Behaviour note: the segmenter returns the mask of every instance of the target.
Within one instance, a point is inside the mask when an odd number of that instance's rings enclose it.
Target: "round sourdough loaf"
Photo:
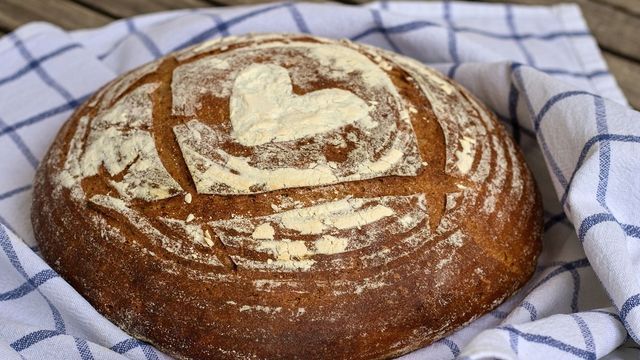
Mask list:
[[[188,359],[317,359],[372,359],[393,357],[429,344],[496,307],[530,278],[541,246],[541,208],[535,185],[522,157],[493,114],[456,83],[413,60],[368,46],[302,35],[264,34],[218,39],[172,54],[127,73],[106,85],[76,111],[57,136],[37,173],[31,219],[44,258],[103,314],[131,334],[179,358]]]

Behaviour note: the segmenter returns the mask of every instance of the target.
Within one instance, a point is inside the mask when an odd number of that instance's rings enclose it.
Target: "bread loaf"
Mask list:
[[[455,82],[409,58],[368,46],[303,35],[263,34],[218,39],[171,54],[132,71],[107,84],[73,114],[56,137],[36,175],[32,216],[36,238],[46,260],[105,316],[131,334],[181,359],[376,359],[396,356],[429,344],[496,307],[529,280],[540,252],[541,205],[533,179],[518,149],[487,108]]]

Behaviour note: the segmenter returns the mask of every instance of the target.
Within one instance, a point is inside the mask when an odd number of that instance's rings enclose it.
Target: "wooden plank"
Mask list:
[[[138,0],[134,1],[128,0],[74,0],[75,2],[109,15],[116,18],[130,17],[141,14],[163,11],[188,8],[211,7],[211,3],[204,0]]]
[[[640,17],[624,12],[615,7],[600,3],[595,0],[573,0],[581,8],[588,25],[601,48],[623,55],[630,58],[640,60],[640,42],[638,39],[638,34],[640,27]],[[488,2],[507,2],[531,5],[553,5],[561,2],[557,0],[488,0]]]
[[[616,7],[617,8],[622,11],[625,11],[636,16],[640,16],[640,1],[636,0],[593,0],[593,1],[604,4]]]
[[[640,61],[640,42],[638,38],[638,32],[640,28],[640,17],[633,16],[612,7],[587,0],[580,0],[579,4],[584,13],[587,22],[599,44],[604,49],[608,49]]]
[[[0,27],[9,29],[13,29],[27,22],[34,21],[47,21],[58,25],[66,29],[74,29],[101,26],[108,23],[114,19],[107,16],[103,15],[67,0],[2,0],[0,3]]]
[[[617,80],[620,87],[621,87],[631,106],[640,111],[640,86],[637,85],[640,84],[640,63],[632,61],[608,52],[603,53],[605,59],[608,64],[611,71]]]

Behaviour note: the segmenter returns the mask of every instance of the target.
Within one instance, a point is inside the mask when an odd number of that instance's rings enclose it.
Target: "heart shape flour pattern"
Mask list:
[[[317,79],[338,84],[345,83],[345,89],[336,86],[314,90],[301,95],[296,92],[295,86],[305,89],[315,88],[306,83],[311,74],[307,68],[303,74],[298,67],[289,69],[283,63],[254,63],[234,72],[232,63],[213,67],[207,58],[176,67],[172,86],[175,113],[193,119],[172,128],[198,193],[205,194],[245,194],[265,192],[287,188],[325,185],[389,175],[415,176],[422,164],[408,114],[396,90],[383,71],[375,66],[325,72],[337,76]],[[229,99],[229,122],[223,126],[209,123],[192,109],[202,108],[206,96]],[[230,142],[246,147],[241,154],[227,147]],[[175,105],[186,103],[185,96],[198,106]],[[372,85],[366,81],[377,78],[387,79],[387,82],[379,80]],[[337,59],[330,58],[326,63],[336,64]],[[371,62],[365,56],[362,62]]]
[[[372,129],[378,124],[369,116],[370,107],[366,102],[352,92],[336,88],[318,90],[302,95],[294,95],[291,79],[286,68],[273,64],[254,64],[243,70],[235,80],[230,101],[230,118],[233,129],[232,135],[241,145],[254,146],[270,142],[290,141],[323,133],[357,122],[365,129]]]

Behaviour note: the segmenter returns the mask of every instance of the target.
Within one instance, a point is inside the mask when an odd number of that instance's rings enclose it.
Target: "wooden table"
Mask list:
[[[67,29],[75,29],[100,26],[119,18],[145,13],[182,8],[191,8],[268,2],[264,0],[113,0],[0,0],[0,35],[9,32],[24,23],[37,20],[51,22]],[[633,107],[640,110],[640,0],[568,0],[579,4],[613,74]],[[555,0],[507,0],[511,3],[548,5],[567,1]],[[344,0],[343,3],[352,4],[364,2],[362,0]],[[487,0],[491,2],[506,2],[503,0]]]

